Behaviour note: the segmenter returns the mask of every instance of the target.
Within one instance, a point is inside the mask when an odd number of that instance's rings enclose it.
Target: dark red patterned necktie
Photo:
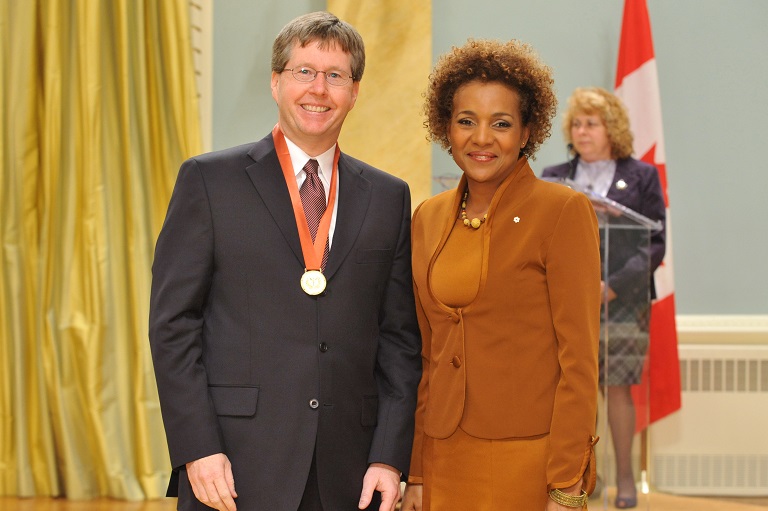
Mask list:
[[[316,159],[310,159],[303,168],[306,174],[306,178],[302,184],[299,191],[312,240],[315,240],[320,220],[326,208],[326,199],[323,185],[318,175],[319,165]],[[322,270],[326,266],[329,250],[327,241],[322,260]]]

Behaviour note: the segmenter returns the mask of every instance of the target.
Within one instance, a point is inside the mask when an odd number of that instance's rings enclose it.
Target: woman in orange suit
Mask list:
[[[600,292],[599,236],[596,217],[587,197],[564,186],[537,180],[528,162],[549,134],[556,107],[551,71],[528,45],[517,41],[471,40],[441,57],[431,75],[425,105],[429,137],[447,150],[464,173],[456,189],[429,198],[416,209],[412,222],[413,275],[422,340],[423,374],[419,389],[414,446],[409,477],[402,510],[550,511],[584,508],[594,475],[593,451],[597,393]]]

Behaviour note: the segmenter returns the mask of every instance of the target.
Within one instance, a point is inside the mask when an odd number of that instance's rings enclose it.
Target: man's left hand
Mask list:
[[[392,466],[380,463],[372,463],[369,467],[364,477],[363,486],[358,508],[363,509],[367,508],[372,499],[374,490],[381,492],[381,505],[378,511],[394,511],[397,504],[400,500],[400,472]]]

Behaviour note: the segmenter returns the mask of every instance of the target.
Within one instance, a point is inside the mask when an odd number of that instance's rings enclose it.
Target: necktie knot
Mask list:
[[[317,160],[315,159],[311,159],[304,165],[303,169],[308,176],[311,174],[318,175],[319,168],[319,164]]]

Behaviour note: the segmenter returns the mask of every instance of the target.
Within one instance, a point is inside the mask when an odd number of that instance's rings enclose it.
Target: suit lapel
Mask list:
[[[248,154],[255,162],[245,169],[256,190],[298,261],[303,266],[304,261],[295,218],[288,189],[275,150],[271,134],[254,146]],[[339,186],[338,209],[333,241],[325,274],[329,280],[340,267],[352,248],[363,224],[370,200],[371,190],[371,183],[361,176],[361,168],[353,161],[342,153],[339,163]]]
[[[630,185],[632,180],[628,174],[626,162],[629,161],[626,159],[621,159],[616,161],[616,170],[609,189],[606,195],[607,198],[618,202],[617,199],[626,195],[626,191],[620,191],[616,184],[622,179],[628,185]]]
[[[269,212],[273,220],[281,231],[287,243],[296,256],[300,264],[304,263],[298,231],[289,193],[274,147],[271,134],[256,144],[248,154],[255,162],[245,169],[255,188]]]
[[[336,273],[354,245],[366,216],[372,190],[371,183],[362,176],[359,165],[342,153],[339,162],[339,191],[337,216],[332,244],[325,273],[329,280]]]

